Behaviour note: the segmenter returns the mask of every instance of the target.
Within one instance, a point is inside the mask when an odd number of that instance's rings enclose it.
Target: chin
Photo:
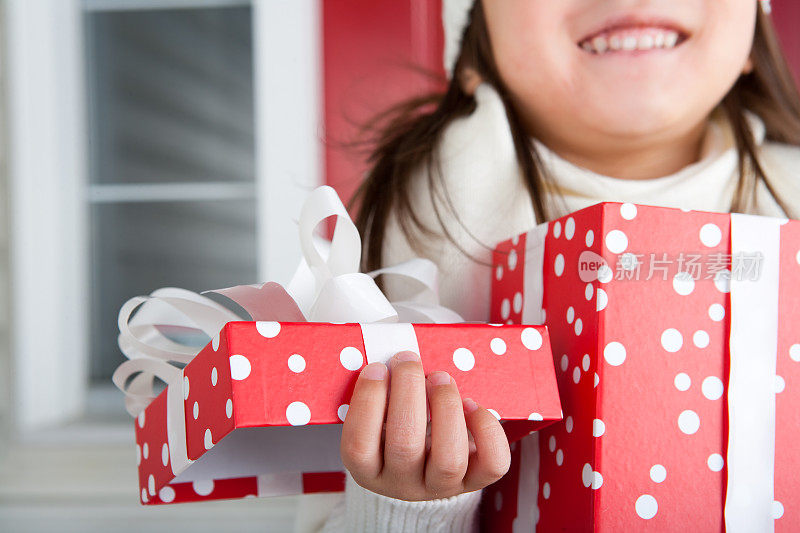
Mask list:
[[[623,102],[606,101],[604,106],[599,106],[593,109],[584,109],[583,120],[592,129],[613,137],[650,136],[675,129],[681,124],[687,124],[687,109],[678,102],[664,102],[660,104],[652,99],[642,99],[630,98]]]

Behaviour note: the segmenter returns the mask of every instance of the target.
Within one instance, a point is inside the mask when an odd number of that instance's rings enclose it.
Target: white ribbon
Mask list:
[[[155,291],[148,297],[135,297],[124,304],[119,313],[119,347],[128,360],[119,366],[112,377],[114,384],[125,393],[126,410],[135,417],[155,398],[154,379],[158,378],[168,385],[167,431],[172,469],[176,476],[192,462],[187,458],[183,386],[183,372],[173,363],[186,364],[230,321],[253,320],[362,323],[368,361],[383,360],[395,352],[410,349],[419,352],[413,328],[408,324],[392,324],[392,328],[379,328],[378,323],[417,322],[453,323],[464,321],[457,313],[438,304],[437,267],[426,259],[416,259],[366,274],[358,272],[361,255],[361,241],[357,230],[336,192],[325,185],[311,192],[302,209],[298,224],[303,258],[287,289],[271,282],[262,285],[242,286],[212,291],[233,301],[249,313],[249,317],[240,316],[209,298],[184,289],[166,288]],[[404,280],[405,293],[400,301],[390,302],[373,281],[378,275],[399,277]],[[315,236],[316,226],[330,217],[338,217],[331,243]],[[176,331],[193,334],[197,342],[180,342],[174,339]],[[172,339],[164,333],[173,330]]]
[[[775,381],[777,360],[780,247],[780,220],[752,215],[731,214],[731,252],[734,261],[742,253],[750,255],[757,252],[763,254],[758,279],[740,279],[735,274],[730,280],[730,369],[727,393],[728,406],[727,491],[725,506],[725,523],[727,532],[770,532],[775,529],[772,509],[774,497],[775,441]]]

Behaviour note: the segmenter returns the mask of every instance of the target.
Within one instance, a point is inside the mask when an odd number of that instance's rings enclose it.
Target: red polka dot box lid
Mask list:
[[[159,289],[147,297],[135,297],[124,305],[119,316],[119,346],[128,359],[117,369],[112,380],[125,394],[126,408],[134,417],[141,503],[152,504],[344,490],[344,475],[339,453],[341,426],[359,369],[371,362],[385,361],[399,351],[412,350],[420,355],[426,372],[445,370],[456,378],[461,393],[494,411],[512,441],[561,418],[561,408],[547,329],[542,326],[467,324],[455,312],[437,305],[435,268],[431,262],[416,260],[368,274],[359,273],[360,239],[338,198],[330,187],[314,191],[304,206],[299,223],[304,260],[287,289],[275,282],[213,291],[214,298],[175,288]],[[416,292],[407,290],[403,301],[388,301],[372,279],[379,274],[412,281]],[[325,244],[312,238],[314,227],[329,216],[339,216],[331,243]],[[231,300],[248,314],[243,317],[222,304]],[[168,385],[159,395],[154,392],[155,377]]]
[[[565,419],[514,448],[511,473],[485,493],[485,514],[488,530],[598,531],[800,531],[800,409],[800,222],[748,215],[712,213],[604,202],[558,219],[498,245],[494,252],[492,320],[509,324],[548,324]]]

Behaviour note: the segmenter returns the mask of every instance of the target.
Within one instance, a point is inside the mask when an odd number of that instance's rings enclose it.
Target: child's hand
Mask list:
[[[462,401],[454,380],[445,372],[434,372],[426,379],[418,356],[411,352],[400,352],[389,362],[390,374],[382,363],[373,363],[366,366],[359,376],[344,423],[341,445],[342,460],[356,482],[364,488],[389,497],[412,501],[438,499],[480,489],[496,481],[507,472],[510,462],[510,450],[504,431],[496,418],[488,411],[469,399]],[[426,392],[430,411],[430,445],[426,446],[427,427]]]

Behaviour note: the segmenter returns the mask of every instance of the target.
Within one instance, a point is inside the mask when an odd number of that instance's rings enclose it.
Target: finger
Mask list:
[[[425,485],[439,497],[460,493],[469,462],[467,430],[461,398],[454,380],[445,372],[439,371],[428,376],[428,396],[431,414],[431,447],[427,459],[425,470]]]
[[[463,401],[466,424],[473,436],[476,448],[475,454],[471,457],[464,482],[465,490],[470,491],[482,488],[498,480],[507,472],[510,465],[510,448],[505,432],[499,422],[492,413],[481,407],[470,398]]]
[[[381,449],[381,439],[387,399],[388,385],[388,368],[382,363],[371,363],[362,369],[356,384],[344,422],[341,441],[341,454],[344,465],[355,477],[376,477],[380,472],[383,465]]]
[[[425,454],[426,408],[425,380],[421,363],[418,355],[412,352],[401,352],[390,360],[390,392],[386,420],[383,474],[396,481],[403,480],[404,484],[411,480],[422,482]]]

